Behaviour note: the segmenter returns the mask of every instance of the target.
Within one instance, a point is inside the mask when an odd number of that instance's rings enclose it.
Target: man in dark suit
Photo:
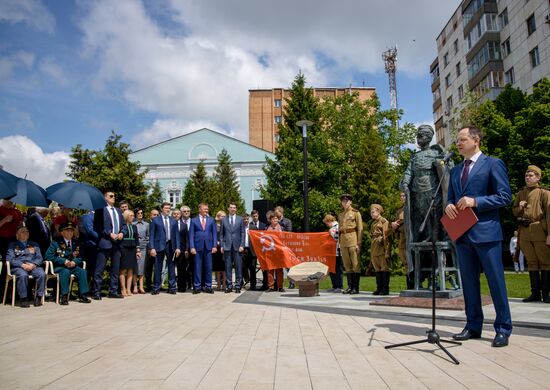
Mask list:
[[[182,269],[184,272],[184,279],[187,283],[186,287],[190,290],[194,289],[193,281],[194,261],[194,255],[191,255],[189,248],[189,235],[191,220],[191,211],[188,205],[182,205],[180,209],[182,215],[180,220],[187,226],[187,234],[186,251],[182,257],[183,261]]]
[[[30,240],[36,242],[40,249],[43,258],[50,245],[51,241],[51,236],[50,231],[48,225],[44,219],[49,215],[49,208],[40,207],[26,220],[26,225],[29,231],[30,235]]]
[[[212,286],[212,254],[216,252],[217,234],[215,220],[208,215],[209,208],[207,204],[201,203],[199,206],[199,215],[191,220],[189,235],[189,246],[191,255],[194,255],[194,289],[193,294],[198,294],[203,288],[206,293],[213,293]],[[203,282],[202,278],[203,272],[205,277]]]
[[[165,257],[168,270],[168,294],[176,294],[175,260],[180,254],[180,234],[176,220],[170,214],[171,204],[165,201],[161,207],[161,215],[150,222],[149,229],[149,240],[150,256],[155,257],[154,276],[154,281],[153,288],[151,292],[152,295],[158,295],[161,287],[162,268]]]
[[[172,211],[172,215],[176,221],[179,233],[180,246],[179,244],[180,254],[176,257],[177,279],[177,288],[178,292],[185,292],[187,285],[187,273],[186,269],[187,265],[186,255],[188,254],[188,230],[187,225],[181,218],[182,213],[180,209],[176,209]]]
[[[92,294],[92,298],[96,300],[101,300],[101,287],[103,278],[103,274],[107,259],[110,258],[111,263],[109,291],[108,298],[123,298],[122,294],[118,293],[119,274],[121,253],[121,248],[120,244],[124,234],[127,234],[127,226],[120,209],[114,207],[115,203],[115,194],[111,191],[105,191],[104,196],[107,206],[95,211],[93,225],[99,239],[97,247],[96,266],[94,273],[94,280]]]
[[[80,239],[83,250],[83,260],[86,261],[86,269],[88,276],[88,285],[93,286],[94,282],[97,252],[97,245],[99,238],[97,232],[93,229],[94,211],[92,211],[80,217]]]
[[[235,284],[234,288],[236,293],[240,293],[242,286],[242,253],[244,249],[245,239],[245,226],[244,228],[242,217],[236,214],[237,208],[236,203],[230,202],[228,206],[228,215],[221,220],[220,245],[224,257],[227,285],[225,293],[232,292],[233,282],[232,278],[233,268],[233,264],[235,269]]]
[[[480,292],[480,270],[483,269],[487,279],[496,313],[494,324],[496,335],[492,343],[492,347],[502,347],[508,345],[508,339],[512,331],[512,323],[507,294],[501,255],[503,236],[499,218],[499,209],[511,203],[512,197],[506,167],[501,160],[484,155],[480,150],[482,139],[481,131],[474,127],[467,127],[460,130],[457,137],[458,150],[465,160],[451,170],[447,205],[444,212],[452,219],[457,218],[458,212],[467,208],[472,208],[479,221],[455,242],[463,284],[465,307],[467,322],[463,331],[452,337],[457,340],[465,340],[482,337],[483,315]]]
[[[267,228],[266,227],[265,223],[259,220],[259,212],[256,210],[252,210],[251,215],[251,220],[249,225],[249,229],[252,230],[264,230]],[[260,291],[264,291],[268,290],[267,277],[267,270],[262,270],[262,286],[260,287]],[[254,256],[255,262],[257,258],[255,254],[252,249],[252,252]],[[252,248],[253,247],[251,245],[250,248]]]

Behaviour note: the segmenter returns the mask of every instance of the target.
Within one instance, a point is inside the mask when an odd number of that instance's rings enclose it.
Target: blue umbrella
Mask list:
[[[33,182],[29,180],[25,179],[19,178],[17,182],[17,194],[9,200],[13,202],[13,203],[25,206],[48,207],[48,202],[46,198],[46,191],[41,187],[37,185]]]
[[[15,176],[7,172],[0,168],[0,199],[8,199],[14,196],[17,192],[17,185],[18,177]]]
[[[102,192],[95,187],[88,184],[72,181],[68,181],[66,182],[58,183],[48,187],[46,190],[47,198],[69,208],[85,210],[94,210],[107,206]]]

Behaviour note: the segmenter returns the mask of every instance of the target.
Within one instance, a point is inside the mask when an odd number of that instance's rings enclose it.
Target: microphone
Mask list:
[[[441,166],[442,165],[446,165],[449,161],[454,155],[455,153],[452,151],[450,151],[444,158],[444,159],[440,161]]]

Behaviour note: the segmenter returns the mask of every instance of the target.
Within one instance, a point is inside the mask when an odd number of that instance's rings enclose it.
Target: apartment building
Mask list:
[[[471,91],[477,95],[481,101],[494,100],[507,83],[528,93],[532,91],[533,86],[544,77],[550,77],[550,0],[463,0],[453,14],[437,38],[438,57],[430,65],[433,99],[433,110],[437,141],[444,146],[449,146],[457,130],[461,104],[466,92]]]
[[[270,152],[274,152],[277,145],[278,137],[278,125],[283,122],[283,111],[286,104],[285,99],[290,96],[290,89],[275,88],[273,89],[259,89],[249,90],[249,144],[260,148]],[[365,101],[371,98],[376,92],[375,88],[369,87],[352,87],[348,88],[313,88],[313,95],[321,99],[332,97],[340,96],[346,93],[358,93],[360,99]]]

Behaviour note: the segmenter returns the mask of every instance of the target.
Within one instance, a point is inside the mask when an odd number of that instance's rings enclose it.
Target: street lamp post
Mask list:
[[[297,122],[297,125],[302,127],[303,147],[303,168],[304,174],[303,187],[304,209],[304,232],[309,232],[309,212],[308,189],[308,168],[307,141],[307,127],[312,125],[314,122],[307,120],[301,120]]]

